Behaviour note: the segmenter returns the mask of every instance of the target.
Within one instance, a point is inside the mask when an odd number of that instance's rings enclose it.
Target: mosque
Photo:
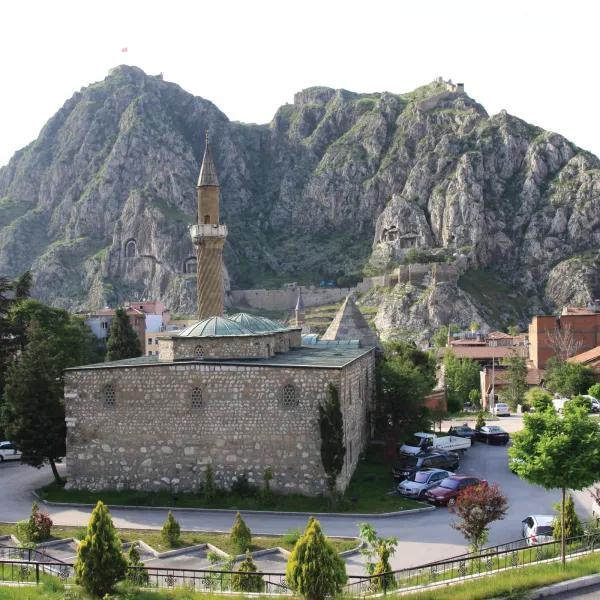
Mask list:
[[[368,440],[368,424],[374,395],[375,337],[350,298],[345,302],[324,339],[302,335],[298,317],[290,326],[262,317],[242,313],[224,317],[223,249],[228,233],[220,218],[220,187],[208,137],[197,186],[197,223],[189,229],[197,251],[198,321],[180,332],[168,332],[158,338],[158,354],[68,369],[65,374],[68,488],[89,490],[122,489],[200,492],[207,467],[211,465],[217,487],[228,489],[243,476],[250,484],[261,485],[266,468],[272,472],[271,488],[284,493],[315,495],[326,492],[326,479],[321,460],[318,408],[330,383],[337,387],[341,403],[346,451],[345,463],[337,483],[339,491],[346,488]]]

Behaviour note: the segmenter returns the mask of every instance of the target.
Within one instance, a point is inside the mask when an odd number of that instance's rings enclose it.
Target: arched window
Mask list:
[[[103,387],[102,392],[103,401],[106,406],[112,408],[115,406],[116,400],[116,396],[115,389],[113,384],[108,384]]]
[[[210,224],[210,215],[205,215],[204,218],[204,224]]]
[[[280,400],[283,408],[291,408],[299,406],[299,400],[295,386],[291,384],[287,384],[282,387]]]
[[[136,256],[137,254],[136,241],[133,239],[131,239],[126,242],[125,247],[125,257],[127,258],[131,258]]]
[[[193,387],[191,393],[191,409],[196,410],[202,408],[203,402],[202,389],[198,387]]]
[[[202,346],[197,346],[195,349],[194,356],[195,360],[203,360],[204,356],[204,351]]]
[[[195,257],[190,257],[185,260],[184,265],[184,273],[187,274],[195,274],[197,270],[197,258]]]

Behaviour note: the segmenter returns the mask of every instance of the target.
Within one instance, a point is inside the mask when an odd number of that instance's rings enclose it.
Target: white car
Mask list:
[[[522,520],[522,537],[527,539],[526,540],[527,545],[534,545],[543,543],[553,541],[553,521],[554,517],[550,515],[531,515]]]
[[[2,441],[4,442],[0,442],[0,462],[7,460],[21,460],[21,452],[17,450],[15,446],[11,442],[7,441]]]
[[[562,397],[557,397],[552,400],[552,401],[554,408],[557,413],[562,414],[565,404],[571,399]]]
[[[418,471],[404,480],[397,486],[397,490],[400,495],[413,498],[422,498],[427,490],[438,485],[444,479],[453,475],[455,473],[441,469],[431,468]]]
[[[583,395],[583,397],[588,399],[591,403],[591,411],[592,413],[596,413],[600,412],[600,400],[590,395]]]
[[[505,403],[496,403],[494,406],[493,410],[493,414],[496,416],[510,416],[510,411],[509,406]]]

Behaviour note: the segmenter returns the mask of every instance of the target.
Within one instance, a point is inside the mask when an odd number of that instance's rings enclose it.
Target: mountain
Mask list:
[[[195,216],[195,189],[206,128],[210,133],[222,191],[222,213],[230,231],[224,257],[232,287],[276,286],[290,280],[315,283],[324,278],[347,282],[391,270],[401,263],[441,261],[458,267],[459,281],[406,283],[368,293],[364,301],[378,307],[375,323],[388,337],[398,332],[420,338],[449,319],[498,326],[525,321],[532,311],[551,310],[570,302],[585,302],[600,294],[600,160],[557,134],[540,129],[504,112],[493,116],[459,88],[439,80],[406,94],[379,93],[365,94],[314,86],[296,94],[293,103],[279,108],[270,124],[260,125],[231,122],[213,103],[135,67],[119,66],[104,79],[75,93],[43,128],[37,140],[16,153],[0,173],[0,273],[14,276],[31,267],[35,277],[35,295],[52,304],[72,309],[94,308],[132,298],[161,298],[174,312],[191,313],[195,304],[194,275],[185,274],[185,261],[194,254],[187,228]],[[135,239],[138,256],[125,259],[125,243]]]

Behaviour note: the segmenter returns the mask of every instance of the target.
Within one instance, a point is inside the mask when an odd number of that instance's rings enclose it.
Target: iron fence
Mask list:
[[[510,568],[521,568],[544,560],[553,559],[560,555],[560,540],[528,546],[525,539],[516,541],[488,548],[476,554],[465,554],[415,567],[390,572],[374,576],[362,576],[350,575],[343,591],[350,596],[364,596],[419,587],[451,580],[462,580]],[[140,587],[157,588],[186,588],[200,592],[231,592],[250,591],[283,595],[291,593],[283,573],[258,572],[254,573],[212,569],[192,569],[140,566],[128,566],[127,579]],[[57,560],[36,549],[0,547],[0,581],[9,581],[17,583],[38,583],[48,577],[57,578],[64,582],[72,581],[74,574],[73,564]],[[600,547],[600,534],[587,534],[567,540],[566,551],[568,556],[592,552]]]

